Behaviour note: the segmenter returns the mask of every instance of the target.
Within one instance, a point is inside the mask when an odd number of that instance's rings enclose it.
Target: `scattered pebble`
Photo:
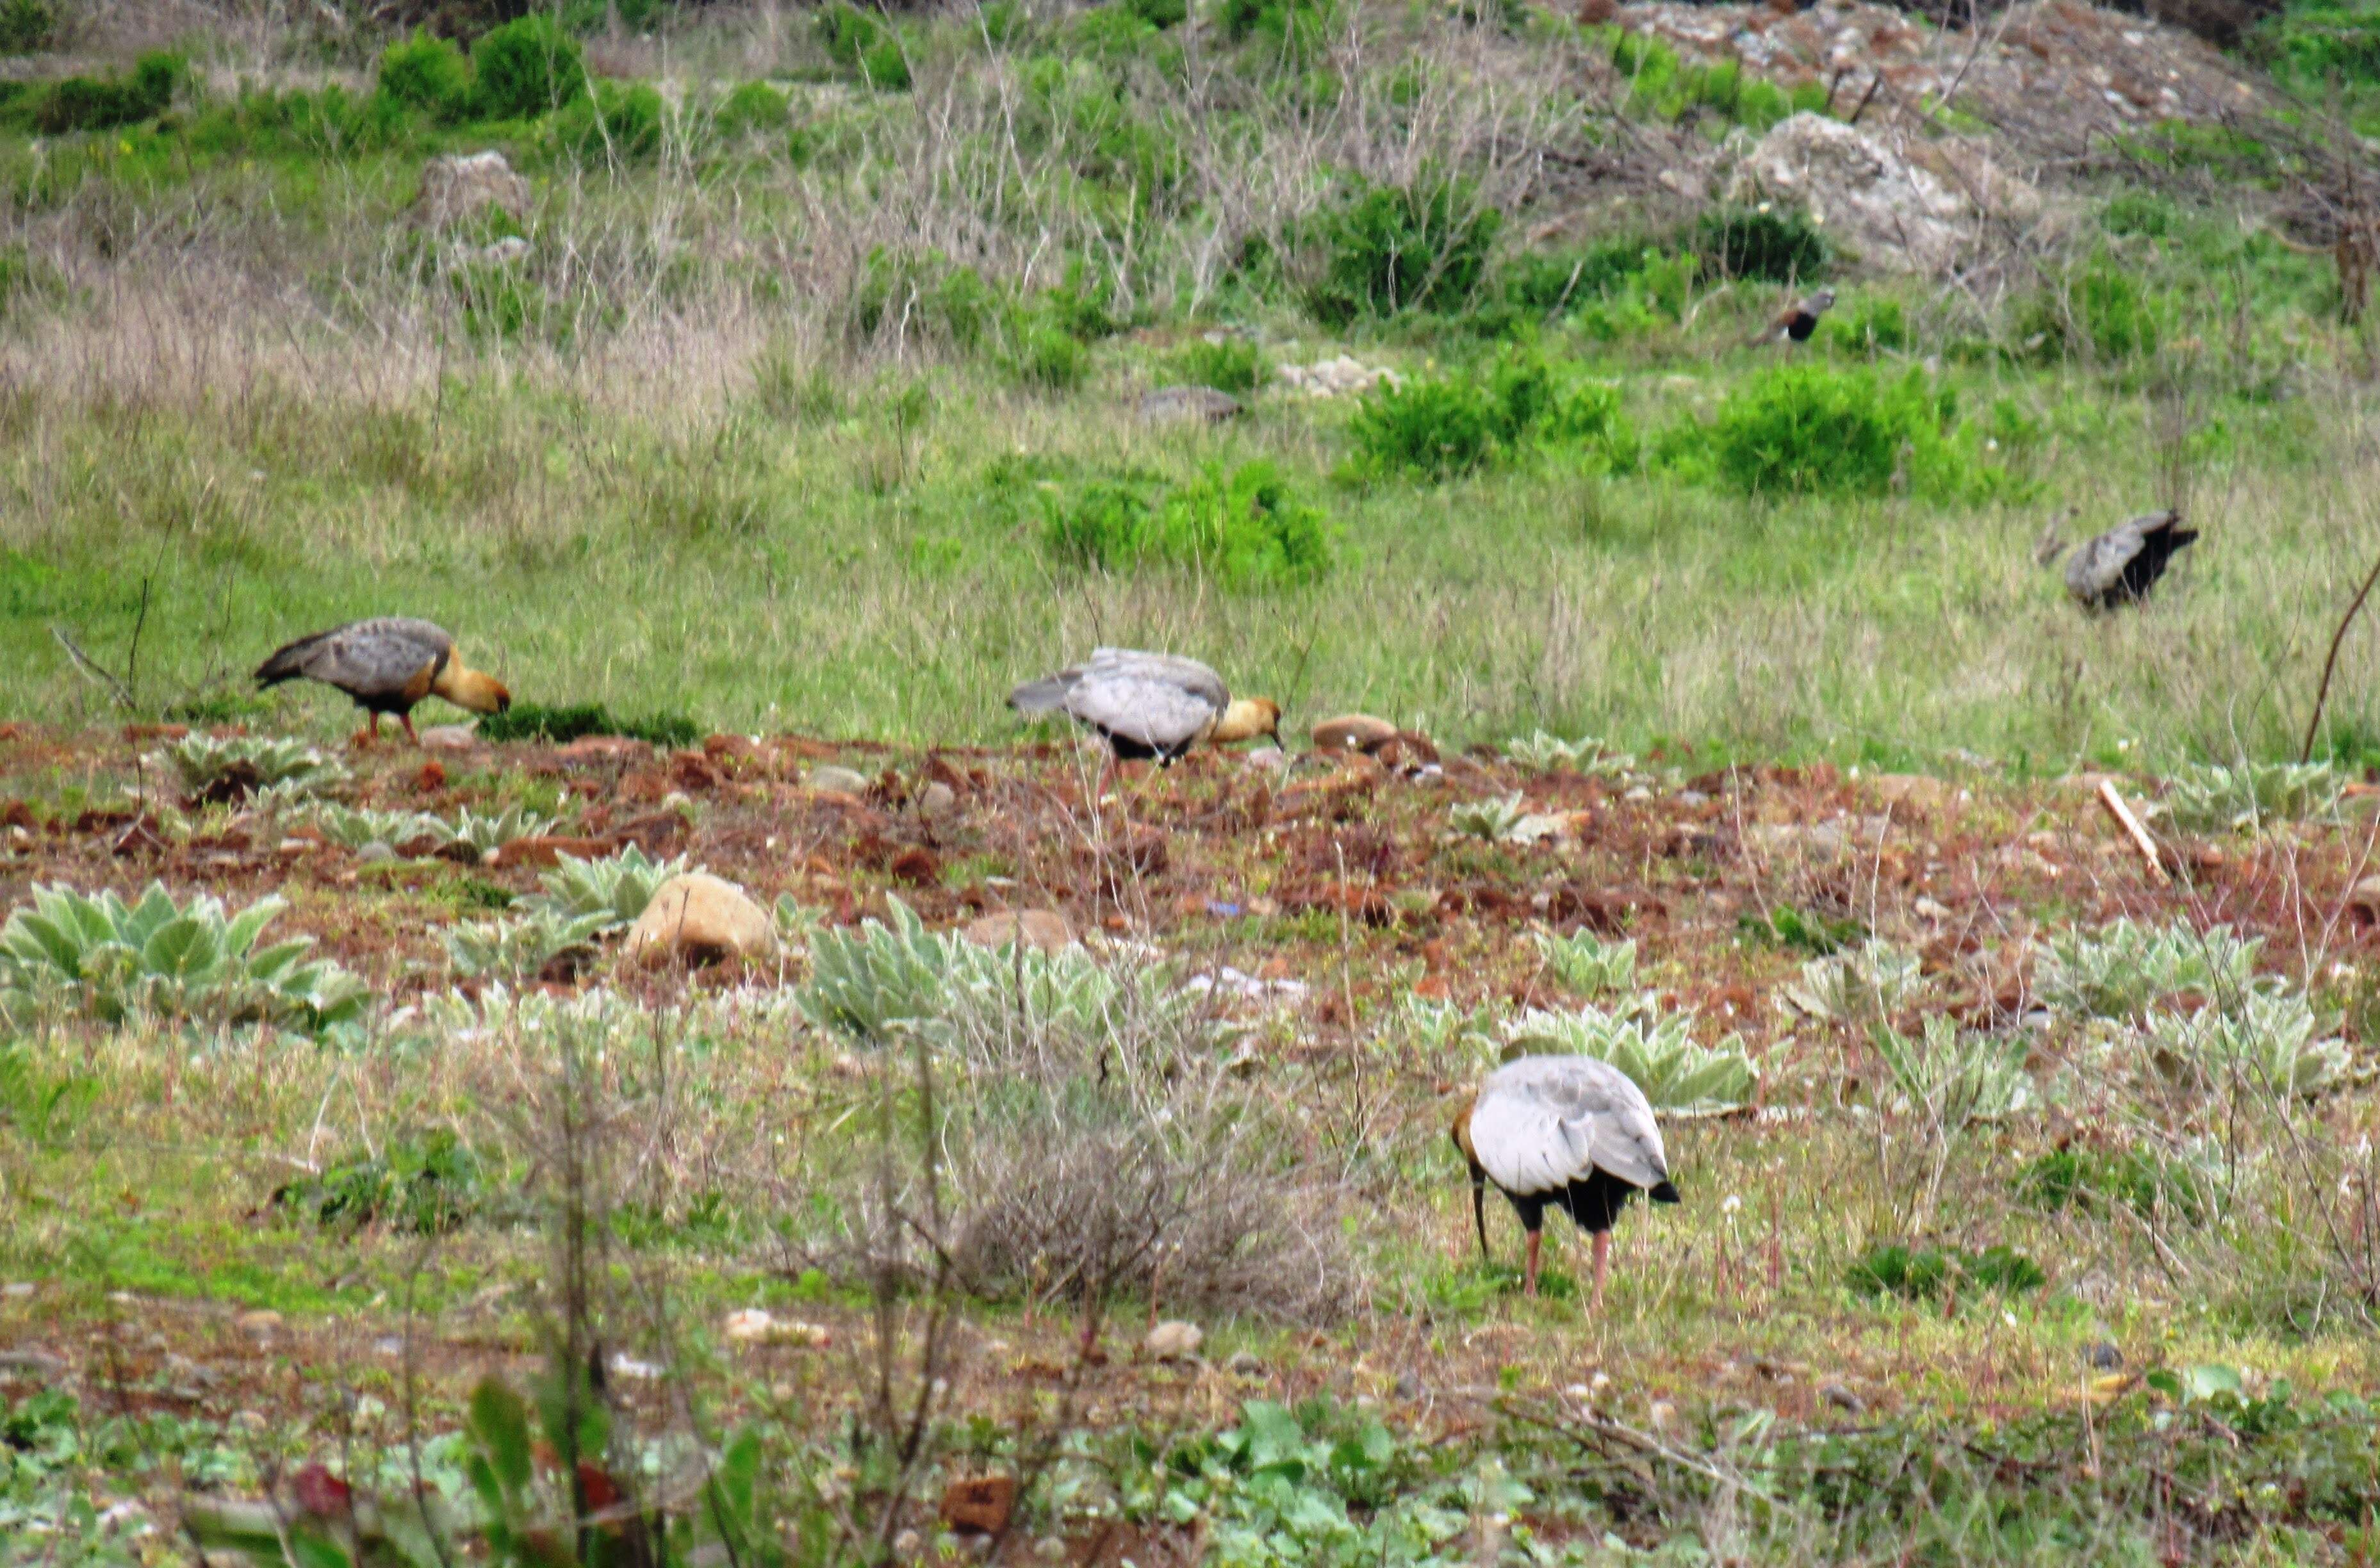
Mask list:
[[[812,770],[808,778],[808,786],[815,790],[856,795],[868,791],[872,782],[869,778],[850,768],[833,764],[823,764]]]
[[[1849,1413],[1857,1414],[1864,1409],[1864,1401],[1846,1385],[1839,1380],[1830,1380],[1822,1383],[1819,1388],[1820,1396],[1828,1403]]]
[[[2125,1359],[2119,1348],[2110,1342],[2101,1341],[2091,1345],[2086,1354],[2087,1363],[2093,1369],[2104,1371],[2119,1370],[2125,1366]]]
[[[1235,1375],[1244,1376],[1260,1375],[1264,1369],[1261,1360],[1251,1351],[1244,1349],[1233,1353],[1226,1362],[1227,1370]]]

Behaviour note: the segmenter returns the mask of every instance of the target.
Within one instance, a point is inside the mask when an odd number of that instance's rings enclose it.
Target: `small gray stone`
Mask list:
[[[1263,1363],[1253,1352],[1243,1349],[1233,1353],[1226,1362],[1227,1370],[1236,1375],[1250,1376],[1260,1374],[1263,1370]]]
[[[868,776],[849,768],[833,764],[823,764],[812,770],[807,781],[812,789],[848,794],[860,794],[869,788],[872,782]]]
[[[1244,407],[1237,399],[1219,390],[1204,386],[1175,386],[1156,389],[1143,395],[1138,403],[1139,417],[1153,422],[1194,421],[1213,424],[1237,416]]]
[[[360,864],[373,864],[395,860],[396,857],[393,846],[384,842],[374,840],[362,845],[356,852],[356,859]]]
[[[1680,792],[1675,798],[1680,805],[1690,807],[1699,807],[1708,803],[1711,797],[1702,791],[1688,789]]]
[[[955,793],[948,784],[939,781],[929,782],[917,797],[917,810],[920,817],[931,820],[946,818],[954,812],[958,802]]]
[[[1830,1379],[1821,1384],[1818,1392],[1825,1401],[1849,1413],[1859,1414],[1864,1409],[1864,1402],[1844,1383]]]
[[[2121,1369],[2124,1365],[2124,1358],[2119,1347],[2109,1342],[2102,1341],[2093,1344],[2086,1353],[2088,1364],[2094,1370],[2113,1371]]]

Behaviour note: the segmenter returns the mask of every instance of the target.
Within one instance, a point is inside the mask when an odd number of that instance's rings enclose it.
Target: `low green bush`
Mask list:
[[[765,81],[748,81],[731,91],[719,103],[711,117],[717,134],[730,140],[748,136],[783,134],[791,126],[791,105],[786,94]]]
[[[0,55],[30,54],[48,47],[55,37],[60,18],[56,0],[0,0]]]
[[[1933,499],[1980,499],[2011,483],[2006,470],[1982,462],[1980,432],[1960,424],[1955,394],[1934,386],[1915,368],[1898,379],[1881,379],[1867,369],[1845,371],[1810,363],[1777,367],[1736,385],[1706,427],[1688,420],[1664,434],[1658,448],[1661,466],[1750,494],[1858,493],[1878,495],[1899,489]]]
[[[359,1022],[370,1004],[370,992],[363,982],[332,960],[305,960],[310,937],[260,947],[262,931],[287,906],[269,896],[235,914],[214,897],[195,894],[185,906],[153,882],[133,905],[109,891],[92,897],[64,886],[33,885],[30,906],[17,908],[0,927],[0,1016],[22,1024],[42,1014],[68,1012],[115,1026],[140,1017],[233,1026],[264,1023],[311,1035]]]
[[[1325,42],[1337,11],[1336,0],[1220,0],[1214,14],[1227,39],[1235,43],[1252,43],[1287,60],[1302,60],[1318,52]]]
[[[458,47],[419,28],[411,37],[390,44],[380,56],[376,79],[376,92],[443,124],[462,119],[469,111],[472,91],[470,64]]]
[[[560,744],[591,735],[611,735],[643,740],[660,747],[681,748],[692,745],[703,733],[696,722],[680,714],[659,713],[638,719],[619,719],[602,703],[554,707],[516,701],[504,712],[481,718],[475,734],[489,742],[540,741]]]
[[[1910,1301],[1940,1301],[1949,1293],[1991,1293],[2012,1295],[2039,1289],[2047,1281],[2045,1271],[2028,1257],[2003,1245],[1976,1253],[1952,1248],[1925,1247],[1913,1249],[1897,1244],[1873,1247],[1848,1272],[1847,1282],[1855,1294],[1873,1296],[1896,1295]]]
[[[110,78],[68,77],[53,83],[36,104],[33,116],[36,128],[45,135],[106,130],[152,119],[164,112],[188,77],[188,62],[178,55],[159,52],[140,56],[129,76]]]
[[[658,90],[643,82],[624,86],[603,80],[552,116],[551,134],[557,149],[582,163],[612,162],[625,164],[646,161],[660,153],[668,109]]]
[[[1501,225],[1502,213],[1483,203],[1470,181],[1427,173],[1405,186],[1380,185],[1358,177],[1309,226],[1310,237],[1323,253],[1322,274],[1308,292],[1308,307],[1318,321],[1339,327],[1363,317],[1388,317],[1413,310],[1453,311],[1469,305],[1486,277],[1491,248]]]
[[[2076,359],[2104,363],[2119,362],[2154,353],[2167,335],[2173,310],[2170,302],[2142,281],[2137,273],[2103,252],[2065,278],[2046,285],[2022,301],[2017,313],[2015,334],[2021,349],[2042,360]]]
[[[841,0],[818,11],[815,23],[825,53],[850,77],[867,86],[882,91],[905,91],[912,84],[908,53],[895,27],[880,16]]]
[[[1170,378],[1178,384],[1201,385],[1237,395],[1252,394],[1271,380],[1273,370],[1269,359],[1257,344],[1245,338],[1226,337],[1219,341],[1195,340],[1181,346],[1169,359]]]
[[[1804,283],[1823,275],[1830,255],[1826,238],[1805,213],[1765,204],[1756,208],[1727,208],[1705,213],[1696,223],[1683,247],[1701,261],[1705,271],[1714,276],[1785,283]]]
[[[1553,363],[1532,348],[1507,349],[1481,368],[1387,383],[1366,395],[1349,426],[1360,468],[1378,475],[1403,474],[1438,481],[1539,452],[1559,451],[1579,457],[1598,472],[1627,471],[1636,466],[1638,445],[1617,389]]]
[[[580,44],[547,16],[534,12],[494,29],[481,37],[471,50],[475,79],[471,103],[478,115],[493,119],[529,119],[560,109],[586,96],[589,90]]]
[[[320,1173],[281,1187],[271,1196],[274,1206],[306,1213],[321,1225],[357,1228],[374,1224],[422,1235],[445,1234],[462,1226],[482,1199],[482,1168],[475,1152],[450,1129],[440,1128],[419,1136],[398,1136],[384,1143],[379,1150],[359,1152],[328,1163]]]
[[[1230,468],[1217,464],[1172,487],[1134,477],[1099,479],[1042,492],[1042,541],[1051,554],[1072,565],[1121,571],[1152,561],[1209,571],[1229,587],[1246,588],[1311,581],[1327,574],[1335,562],[1332,531],[1326,512],[1298,496],[1272,463],[1257,459]]]
[[[2111,1204],[2120,1204],[2151,1220],[2169,1218],[2198,1224],[2209,1211],[2214,1190],[2209,1175],[2182,1161],[2168,1159],[2141,1148],[2115,1153],[2086,1148],[2049,1150],[2023,1168],[2013,1184],[2017,1197],[2028,1205],[2052,1212],[2070,1209],[2100,1210]]]

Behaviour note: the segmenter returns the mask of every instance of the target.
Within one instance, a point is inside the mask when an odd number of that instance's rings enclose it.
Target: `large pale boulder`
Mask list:
[[[1929,275],[1946,273],[1977,236],[1983,215],[1978,198],[2005,213],[2018,209],[2018,195],[2031,196],[2013,177],[1974,167],[1973,155],[1955,167],[1936,156],[1925,160],[1943,166],[1941,175],[1902,152],[1887,136],[1805,111],[1779,123],[1753,146],[1737,169],[1728,193],[1736,201],[1766,200],[1803,206],[1831,237],[1876,269]]]
[[[443,155],[431,158],[425,166],[416,214],[426,226],[436,230],[477,215],[492,202],[516,221],[526,221],[531,193],[527,180],[513,169],[502,152],[491,150],[476,153]]]
[[[624,951],[631,960],[650,964],[674,963],[713,964],[731,956],[751,959],[766,957],[776,950],[776,938],[771,917],[735,885],[706,872],[689,872],[672,878],[658,889],[629,933]]]

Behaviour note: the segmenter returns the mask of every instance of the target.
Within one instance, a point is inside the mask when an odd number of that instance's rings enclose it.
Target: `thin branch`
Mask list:
[[[108,690],[113,700],[120,707],[137,713],[138,706],[129,689],[123,681],[108,671],[79,647],[61,626],[53,624],[49,629],[78,669]]]
[[[2340,618],[2330,642],[2316,698],[2301,748],[2301,763],[2308,763],[2326,702],[2341,646],[2348,630],[2380,578],[2380,559],[2376,561]]]

